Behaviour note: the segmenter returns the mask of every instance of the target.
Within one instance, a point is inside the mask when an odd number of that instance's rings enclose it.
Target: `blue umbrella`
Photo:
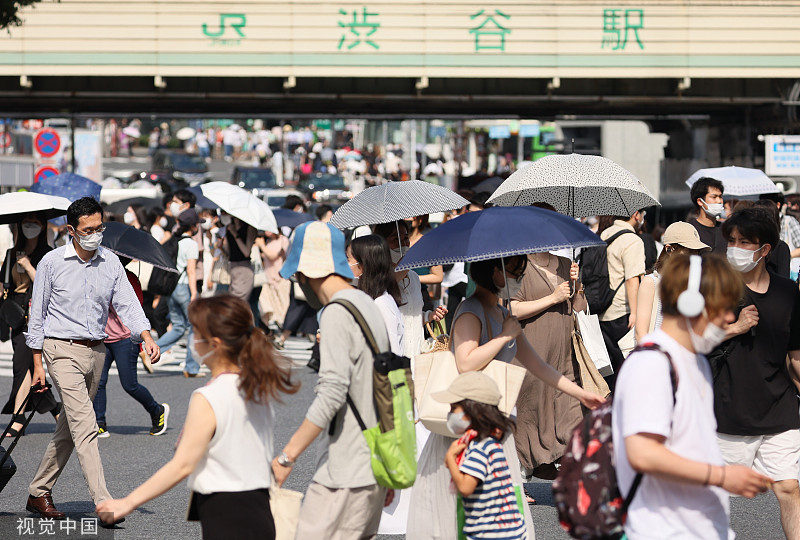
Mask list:
[[[73,202],[78,199],[88,196],[92,197],[99,201],[102,187],[101,185],[88,178],[71,173],[63,173],[58,175],[44,178],[38,182],[34,183],[30,189],[32,192],[65,197]]]
[[[306,213],[300,213],[289,209],[279,208],[277,209],[271,209],[277,222],[278,227],[287,227],[293,229],[302,224],[313,219]]]
[[[604,241],[584,225],[570,217],[552,211],[530,206],[514,207],[491,207],[479,212],[468,213],[447,222],[424,235],[404,256],[396,269],[401,270],[461,262],[470,262],[570,248],[577,248],[604,245]]]

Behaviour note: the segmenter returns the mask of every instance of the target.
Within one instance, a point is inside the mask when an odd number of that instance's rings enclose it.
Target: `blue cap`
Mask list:
[[[301,273],[310,278],[320,278],[335,274],[350,280],[354,277],[345,253],[345,237],[339,230],[328,224],[317,221],[304,223],[295,229],[291,247],[280,273],[284,279],[288,279],[297,272]]]

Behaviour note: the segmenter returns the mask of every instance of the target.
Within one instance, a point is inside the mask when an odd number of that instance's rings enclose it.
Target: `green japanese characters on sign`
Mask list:
[[[641,50],[645,48],[640,38],[638,31],[644,27],[644,17],[642,9],[603,9],[603,38],[601,44],[601,48],[609,47],[612,50],[625,50],[629,38],[631,32]]]
[[[202,26],[203,34],[212,39],[212,45],[239,45],[242,39],[245,35],[242,29],[246,26],[246,14],[219,14],[219,26],[218,30],[211,30],[205,22]],[[229,28],[233,31],[228,32]]]
[[[352,20],[348,22],[338,22],[339,26],[346,30],[343,34],[339,42],[337,49],[341,50],[347,41],[349,36],[351,42],[347,46],[347,50],[351,50],[361,44],[368,45],[377,51],[379,48],[378,44],[371,40],[369,37],[375,34],[380,26],[380,23],[368,21],[370,17],[377,17],[378,13],[368,13],[366,7],[363,7],[359,18],[359,14],[357,10],[352,10]],[[348,17],[348,12],[340,8],[339,13],[343,16]]]
[[[475,51],[488,50],[494,50],[505,51],[505,36],[512,31],[502,26],[494,16],[510,19],[510,16],[503,13],[495,8],[494,15],[485,15],[485,11],[481,10],[470,17],[470,19],[474,20],[479,17],[483,17],[482,22],[476,27],[469,30],[475,37]]]

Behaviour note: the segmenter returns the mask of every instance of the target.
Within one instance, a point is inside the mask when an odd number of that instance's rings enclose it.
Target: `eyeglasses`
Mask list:
[[[96,228],[84,231],[81,231],[77,229],[74,229],[76,233],[80,236],[88,236],[95,233],[101,233],[105,231],[106,229],[106,225],[102,225]]]

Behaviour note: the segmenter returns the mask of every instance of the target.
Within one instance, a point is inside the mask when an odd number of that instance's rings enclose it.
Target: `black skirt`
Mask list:
[[[188,520],[201,522],[203,540],[275,540],[275,527],[270,506],[268,488],[250,491],[236,492],[219,492],[208,494],[192,493],[189,507]]]

